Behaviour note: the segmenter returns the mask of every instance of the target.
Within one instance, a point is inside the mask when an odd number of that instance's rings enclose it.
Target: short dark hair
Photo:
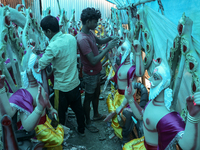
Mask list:
[[[41,20],[40,25],[44,31],[47,31],[49,29],[53,32],[59,32],[59,24],[57,19],[56,18],[56,17],[49,15],[45,17]]]
[[[99,20],[101,17],[101,12],[100,11],[95,9],[96,8],[90,7],[92,8],[89,7],[83,10],[82,11],[81,16],[81,20],[83,25],[86,24],[87,19],[88,20],[94,20],[92,19]]]

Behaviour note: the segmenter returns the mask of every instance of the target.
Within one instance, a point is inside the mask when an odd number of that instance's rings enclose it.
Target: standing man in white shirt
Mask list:
[[[49,38],[50,42],[43,55],[39,62],[40,69],[45,69],[51,62],[53,67],[54,81],[54,91],[55,95],[54,102],[54,108],[58,111],[59,123],[65,125],[65,113],[67,110],[69,105],[75,113],[77,119],[78,127],[77,131],[80,135],[84,136],[85,124],[85,120],[84,113],[81,101],[81,95],[79,89],[80,81],[79,81],[77,65],[77,43],[75,37],[69,34],[64,34],[59,31],[59,24],[57,19],[50,15],[45,17],[41,21],[40,25],[45,35]]]

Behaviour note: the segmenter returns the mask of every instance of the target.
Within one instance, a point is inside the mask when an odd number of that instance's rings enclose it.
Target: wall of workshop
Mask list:
[[[87,7],[92,7],[96,8],[100,10],[102,15],[102,19],[109,18],[111,17],[111,7],[115,7],[115,5],[105,0],[59,0],[59,2],[62,10],[64,8],[67,12],[67,16],[69,20],[72,14],[72,10],[74,7],[75,11],[75,21],[80,20],[80,16],[83,9]],[[57,0],[25,0],[26,8],[30,7],[33,13],[35,18],[40,22],[42,13],[42,10],[46,10],[49,6],[51,9],[51,15],[56,16],[59,14],[58,3],[57,5]],[[10,7],[15,8],[17,4],[22,4],[22,0],[0,0],[1,3],[5,6],[5,5],[9,5]]]
[[[75,21],[80,20],[80,16],[83,9],[88,7],[92,7],[96,8],[100,10],[102,15],[102,19],[109,18],[111,17],[111,7],[115,7],[115,5],[111,3],[106,1],[107,0],[59,0],[60,6],[62,10],[64,8],[67,12],[67,16],[69,20],[72,14],[72,10],[74,7],[75,11]],[[49,6],[51,9],[51,15],[56,16],[59,14],[59,9],[58,7],[57,0],[41,0],[42,6],[42,10],[46,10]]]
[[[41,20],[41,13],[42,11],[40,5],[41,7],[41,0],[25,0],[25,4],[26,8],[29,8],[30,7],[33,13],[35,18],[36,18],[38,22]],[[0,1],[4,6],[8,5],[9,7],[16,8],[17,4],[22,4],[22,0],[0,0]]]

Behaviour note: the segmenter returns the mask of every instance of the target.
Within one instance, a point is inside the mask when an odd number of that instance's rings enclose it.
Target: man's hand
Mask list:
[[[42,89],[40,85],[38,88],[38,94],[36,98],[36,100],[37,106],[40,111],[43,111],[47,106],[49,104],[48,97],[47,93],[45,93],[46,97],[45,100],[42,95]]]
[[[2,89],[4,87],[5,75],[0,75],[0,89]]]
[[[110,36],[111,40],[119,40],[119,37],[115,36]]]
[[[112,39],[114,40],[110,41],[107,47],[108,49],[112,49],[116,46],[118,45],[119,39],[115,38],[117,39]]]

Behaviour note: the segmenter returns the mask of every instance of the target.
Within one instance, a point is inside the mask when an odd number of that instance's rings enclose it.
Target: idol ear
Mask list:
[[[164,89],[168,87],[169,87],[170,83],[170,79],[169,79],[165,82],[164,87]]]

